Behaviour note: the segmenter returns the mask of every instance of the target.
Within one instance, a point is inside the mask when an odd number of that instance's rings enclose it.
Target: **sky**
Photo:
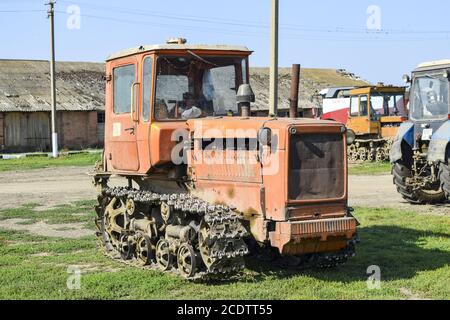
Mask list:
[[[303,67],[346,69],[373,83],[381,82],[393,84],[401,84],[402,75],[410,72],[419,62],[450,58],[450,28],[448,17],[450,10],[450,1],[438,0],[339,0],[280,0],[280,30],[279,61],[280,67],[287,67],[299,62]],[[88,0],[58,0],[55,5],[56,57],[57,61],[104,61],[110,53],[126,48],[147,44],[160,44],[173,37],[185,37],[189,43],[224,44],[244,45],[254,51],[250,62],[253,67],[269,66],[270,28],[270,0],[228,0],[224,1],[204,0]],[[45,0],[0,0],[0,59],[49,59],[49,24],[46,11]]]

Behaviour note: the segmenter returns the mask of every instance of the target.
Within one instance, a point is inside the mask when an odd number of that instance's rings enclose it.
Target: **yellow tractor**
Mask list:
[[[392,86],[376,85],[378,86],[372,86],[356,88],[349,91],[350,105],[347,127],[355,132],[356,136],[355,142],[348,149],[348,156],[350,161],[375,161],[379,162],[389,160],[389,151],[393,141],[401,124],[408,119],[405,97],[405,88]]]

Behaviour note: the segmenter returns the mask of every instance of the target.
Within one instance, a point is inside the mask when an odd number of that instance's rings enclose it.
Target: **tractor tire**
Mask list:
[[[406,185],[406,178],[412,177],[412,171],[400,161],[399,161],[394,164],[392,169],[393,181],[397,188],[397,190],[402,196],[405,200],[412,204],[433,204],[445,202],[446,198],[443,189],[437,190],[430,190],[424,189],[414,190],[410,187]],[[450,175],[449,177],[449,183],[450,181]],[[450,184],[448,186],[450,189]]]
[[[446,164],[442,163],[441,162],[439,175],[441,186],[441,187],[443,190],[447,199],[450,200],[450,166]]]

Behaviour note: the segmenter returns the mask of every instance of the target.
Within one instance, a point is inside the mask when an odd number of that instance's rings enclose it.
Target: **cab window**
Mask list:
[[[359,97],[357,96],[355,96],[351,98],[351,116],[356,117],[359,115]]]
[[[152,76],[153,66],[153,61],[152,57],[145,57],[143,65],[143,79],[142,83],[143,87],[143,96],[142,117],[143,121],[149,121],[150,116],[151,102],[152,82],[153,74]]]
[[[398,94],[375,93],[371,95],[371,99],[372,115],[377,118],[379,117],[386,116],[404,115],[403,96],[404,95]]]
[[[367,116],[368,114],[368,96],[366,95],[362,95],[364,96],[360,96],[360,116]]]
[[[222,57],[206,55],[202,56],[190,51],[188,56],[160,56],[156,63],[156,86],[154,102],[154,111],[156,120],[188,119],[219,115],[226,115],[230,113],[237,114],[236,94],[239,87],[247,76],[247,67],[244,74],[243,65],[247,58],[239,57]]]
[[[132,86],[135,81],[135,65],[129,65],[125,66],[114,68],[113,73],[113,108],[115,114],[131,113],[131,90]]]

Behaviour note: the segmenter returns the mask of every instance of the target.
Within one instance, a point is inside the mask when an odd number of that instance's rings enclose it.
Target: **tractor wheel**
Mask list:
[[[441,184],[441,187],[443,190],[447,199],[450,200],[450,166],[446,164],[442,163],[441,163],[439,175],[440,180]]]
[[[397,191],[401,194],[403,198],[412,204],[433,204],[443,202],[445,201],[445,195],[441,188],[437,190],[425,189],[414,190],[409,186],[406,185],[406,178],[412,177],[412,171],[400,161],[399,161],[394,164],[392,169],[393,181],[397,188]]]

